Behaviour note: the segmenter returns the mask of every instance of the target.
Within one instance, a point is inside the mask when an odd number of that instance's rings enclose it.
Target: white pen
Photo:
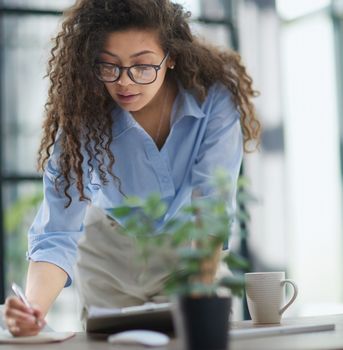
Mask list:
[[[26,297],[23,291],[20,286],[13,282],[12,285],[12,289],[13,291],[16,295],[28,308],[33,309],[32,305],[31,304]],[[37,318],[36,319],[36,323],[38,326],[40,322],[39,322]]]

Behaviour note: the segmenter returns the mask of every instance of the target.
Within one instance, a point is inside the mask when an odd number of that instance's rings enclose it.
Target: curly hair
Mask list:
[[[43,125],[43,135],[38,154],[38,169],[44,171],[58,137],[60,152],[58,159],[59,174],[54,185],[63,185],[68,207],[72,201],[69,191],[72,184],[76,184],[80,200],[88,200],[84,190],[83,178],[84,174],[83,167],[84,161],[88,166],[88,175],[91,176],[96,165],[101,183],[105,185],[109,181],[108,176],[112,177],[122,194],[120,180],[112,171],[116,159],[110,149],[112,138],[112,123],[111,110],[115,107],[115,103],[102,83],[96,79],[93,66],[102,47],[107,34],[114,31],[134,28],[156,30],[159,36],[161,46],[165,52],[169,52],[176,64],[174,70],[169,72],[187,89],[193,89],[200,102],[204,100],[211,85],[216,82],[221,82],[231,91],[234,101],[240,113],[244,140],[244,150],[249,141],[259,141],[260,126],[251,99],[258,94],[252,87],[252,80],[246,71],[239,54],[230,50],[224,51],[204,43],[191,33],[189,22],[190,13],[185,11],[182,6],[167,0],[78,0],[75,5],[65,12],[61,30],[53,40],[53,46],[48,64],[48,74],[50,84]]]

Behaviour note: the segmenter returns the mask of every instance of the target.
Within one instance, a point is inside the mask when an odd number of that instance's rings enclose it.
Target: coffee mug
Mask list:
[[[293,303],[297,296],[298,292],[297,286],[293,280],[285,279],[285,272],[258,272],[254,273],[245,273],[246,294],[248,307],[250,315],[254,324],[280,323],[281,317],[287,308]],[[290,284],[293,288],[293,295],[289,301],[285,304],[285,284]]]

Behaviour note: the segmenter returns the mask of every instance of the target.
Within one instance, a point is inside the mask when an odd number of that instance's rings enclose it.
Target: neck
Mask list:
[[[154,141],[158,148],[161,149],[169,133],[170,129],[170,117],[172,106],[176,96],[177,92],[177,84],[165,82],[158,92],[154,98],[149,104],[139,111],[132,113],[137,122],[141,125]]]
[[[159,118],[163,105],[167,104],[167,105],[171,106],[174,100],[176,95],[177,87],[175,83],[171,81],[170,82],[166,79],[158,92],[150,102],[144,107],[140,111],[131,112],[134,117],[138,122],[142,120],[146,120],[146,118],[153,119]],[[165,108],[165,112],[169,112],[169,108]],[[165,96],[168,96],[167,101],[166,100]]]

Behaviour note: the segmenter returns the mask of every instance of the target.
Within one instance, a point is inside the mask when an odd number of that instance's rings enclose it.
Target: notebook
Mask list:
[[[170,303],[146,303],[140,306],[136,306],[120,308],[102,308],[91,306],[88,311],[88,315],[86,325],[86,331],[90,333],[98,332],[99,333],[114,333],[126,330],[135,329],[145,329],[166,332],[173,332],[173,327]]]

